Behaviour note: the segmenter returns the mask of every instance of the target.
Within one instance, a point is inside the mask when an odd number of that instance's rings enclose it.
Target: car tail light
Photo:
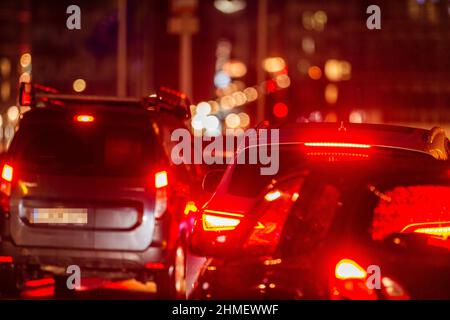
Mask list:
[[[404,232],[410,232],[424,234],[436,237],[447,239],[450,237],[450,221],[444,221],[442,222],[436,222],[418,223],[409,225],[400,232],[406,233]]]
[[[354,261],[350,259],[342,259],[342,260],[338,262],[335,268],[335,276],[336,278],[341,280],[352,279],[365,279],[367,275],[366,271],[357,263]]]
[[[95,119],[94,116],[85,114],[79,114],[81,115],[76,115],[74,118],[75,121],[78,122],[85,123],[89,123],[94,122]]]
[[[2,179],[8,182],[12,182],[13,178],[13,174],[14,170],[12,166],[8,164],[4,164],[3,168],[2,169]]]
[[[365,149],[369,149],[371,146],[367,144],[348,143],[336,142],[305,142],[304,145],[310,147],[316,147],[337,148],[350,148]]]
[[[334,267],[334,273],[331,277],[330,286],[331,298],[334,299],[368,300],[376,300],[379,298],[376,290],[368,286],[367,281],[367,272],[361,265],[354,260],[345,258],[340,260]]]
[[[371,146],[367,144],[350,143],[338,142],[305,142],[304,145],[306,149],[306,156],[320,160],[332,161],[363,160],[369,158],[369,150]]]
[[[241,222],[241,220],[244,216],[240,214],[225,212],[209,210],[205,210],[202,216],[202,223],[204,231],[227,231],[234,230]]]
[[[155,188],[158,189],[168,186],[168,178],[167,171],[160,171],[155,174],[155,178],[154,185],[155,183]]]
[[[9,203],[9,198],[11,194],[12,183],[14,176],[14,169],[12,165],[5,163],[2,168],[2,174],[0,182],[0,208],[5,215],[8,215],[10,210]]]
[[[0,256],[0,263],[13,263],[13,258],[10,256]]]
[[[156,190],[155,199],[155,205],[154,214],[157,219],[162,217],[166,211],[168,206],[168,188],[167,188],[169,184],[167,171],[163,170],[155,173],[154,178],[154,186]]]

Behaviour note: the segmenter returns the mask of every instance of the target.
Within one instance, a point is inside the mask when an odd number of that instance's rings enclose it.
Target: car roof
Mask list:
[[[73,121],[74,116],[87,114],[94,116],[95,121],[99,121],[101,125],[119,124],[125,126],[138,126],[142,125],[149,126],[149,120],[152,116],[152,113],[144,109],[132,107],[125,105],[100,105],[78,104],[69,104],[71,105],[57,106],[50,106],[34,108],[23,114],[20,125],[27,125],[53,123],[51,124],[59,123],[64,124],[64,123]]]
[[[266,127],[261,129],[279,129],[279,144],[292,143],[315,142],[343,142],[368,144],[373,146],[388,147],[410,150],[425,152],[430,154],[439,159],[448,159],[450,153],[448,145],[448,139],[442,129],[436,127],[429,130],[402,126],[378,124],[331,123],[290,123],[277,128]],[[261,139],[257,138],[253,138],[240,146],[239,150],[249,147],[256,146],[261,144]]]

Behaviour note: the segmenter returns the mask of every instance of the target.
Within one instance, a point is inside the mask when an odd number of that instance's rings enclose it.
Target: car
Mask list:
[[[142,282],[156,281],[158,294],[163,298],[185,298],[187,224],[185,218],[186,205],[194,202],[201,183],[198,167],[188,165],[174,165],[171,159],[171,131],[185,126],[184,122],[190,115],[186,96],[162,87],[156,95],[141,99],[127,98],[65,95],[46,90],[43,94],[35,91],[43,88],[29,84],[21,88],[21,105],[36,105],[24,114],[17,132],[3,161],[0,189],[1,199],[1,224],[0,263],[12,265],[15,277],[5,277],[1,283],[4,291],[16,291],[24,281],[49,273],[55,276],[55,291],[62,294],[69,293],[66,283],[68,266],[80,267],[82,277],[100,277],[110,279],[123,279],[134,278]]]
[[[307,143],[340,143],[346,145],[359,144],[401,151],[409,151],[414,153],[428,155],[438,160],[447,161],[450,155],[449,142],[443,129],[435,127],[430,130],[390,125],[339,123],[289,123],[277,128],[272,128],[266,122],[256,128],[269,130],[274,129],[280,130],[278,142],[271,142],[270,146],[279,148],[279,171],[274,175],[261,175],[262,164],[231,162],[225,170],[212,170],[206,173],[203,182],[203,189],[212,195],[197,215],[201,219],[202,213],[219,214],[230,214],[245,215],[253,207],[258,196],[271,181],[291,170],[292,166],[299,166],[303,160],[293,156]],[[203,226],[201,221],[193,225],[190,234],[190,243],[194,252],[202,256],[208,256],[210,252],[214,254],[220,251],[229,252],[226,242],[233,241],[229,238],[220,237],[216,239],[212,234],[203,232]],[[243,139],[234,158],[238,159],[240,155],[257,149],[265,140],[254,139]]]
[[[252,207],[244,214],[204,211],[202,219],[197,221],[210,241],[223,241],[224,247],[217,251],[207,246],[210,257],[202,268],[191,295],[190,299],[362,299],[366,300],[387,299],[450,299],[450,166],[448,161],[438,161],[426,153],[360,144],[324,144],[319,141],[299,147],[285,146],[297,150],[290,153],[291,163],[299,163],[287,172],[265,186]]]

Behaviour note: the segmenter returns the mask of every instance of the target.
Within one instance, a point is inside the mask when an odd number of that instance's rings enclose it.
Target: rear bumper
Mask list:
[[[63,272],[71,265],[78,265],[82,271],[94,273],[106,273],[123,272],[138,273],[147,270],[151,273],[152,271],[165,270],[169,267],[169,260],[168,250],[160,246],[152,246],[143,251],[136,252],[74,249],[58,249],[50,248],[20,247],[15,245],[10,241],[4,239],[0,243],[0,256],[12,256],[14,265],[35,266],[47,271],[55,273]]]

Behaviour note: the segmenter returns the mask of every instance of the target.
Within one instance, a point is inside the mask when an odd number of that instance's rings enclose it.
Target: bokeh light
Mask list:
[[[86,84],[85,80],[81,79],[76,79],[73,83],[73,90],[76,92],[83,92],[86,88]]]

